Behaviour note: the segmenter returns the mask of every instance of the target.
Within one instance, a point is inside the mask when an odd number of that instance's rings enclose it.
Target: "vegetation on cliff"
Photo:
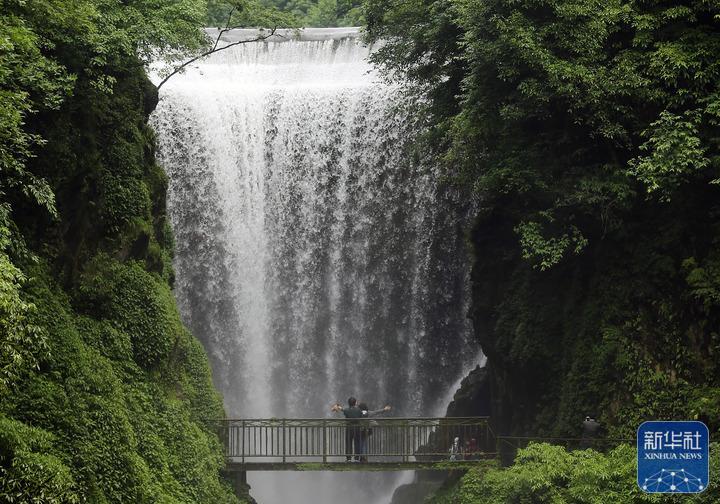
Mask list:
[[[166,176],[154,161],[154,139],[145,122],[158,97],[145,75],[144,64],[152,57],[178,58],[205,45],[201,28],[207,15],[204,1],[2,0],[0,14],[0,502],[68,503],[73,502],[113,503],[238,502],[229,485],[219,476],[225,460],[211,420],[223,416],[222,402],[213,388],[206,353],[181,324],[172,293],[172,237],[165,213]]]
[[[391,75],[410,80],[427,102],[424,112],[430,126],[423,143],[446,165],[449,178],[475,199],[479,208],[471,236],[475,252],[473,275],[473,318],[476,334],[489,361],[485,381],[496,431],[502,434],[578,437],[585,414],[597,416],[611,438],[633,438],[640,422],[650,419],[702,419],[716,441],[720,432],[720,189],[720,8],[716,2],[537,0],[412,0],[401,3],[367,0],[366,13],[368,39],[386,41],[374,58]],[[622,449],[607,455],[555,452],[550,448],[534,448],[511,470],[486,476],[500,489],[503,480],[519,482],[532,467],[526,457],[542,455],[536,469],[551,472],[554,463],[605,464],[619,457],[629,461],[632,455]],[[480,475],[469,474],[462,485],[475,499],[451,502],[502,502],[538,498],[532,485],[518,494],[473,483]],[[584,497],[602,502],[616,501],[594,487]],[[574,482],[553,481],[574,493]],[[634,474],[620,475],[633,486]],[[624,501],[643,501],[629,495]]]
[[[369,39],[387,41],[375,58],[386,70],[411,79],[430,100],[427,109],[432,125],[426,139],[442,157],[455,181],[470,191],[480,206],[472,236],[475,248],[473,316],[478,337],[489,360],[494,393],[493,412],[502,431],[576,436],[585,414],[597,415],[613,437],[631,437],[642,418],[703,418],[718,432],[720,324],[720,206],[720,112],[720,6],[711,2],[587,2],[576,0],[472,0],[410,1],[398,5],[379,0],[369,0],[367,11]]]
[[[703,493],[693,496],[644,493],[634,482],[636,475],[636,453],[633,447],[623,444],[603,455],[593,450],[567,451],[562,447],[545,444],[533,444],[520,451],[514,465],[506,469],[495,468],[470,470],[456,483],[447,485],[425,502],[429,504],[503,504],[512,502],[525,503],[550,502],[560,504],[566,503],[585,504],[616,504],[667,503],[671,504],[684,502],[703,503],[714,503],[720,499],[720,490],[717,485],[712,485]],[[714,445],[710,462],[711,472],[710,481],[717,481],[720,476],[720,453]]]
[[[261,0],[257,5],[261,10],[281,12],[287,16],[282,27],[328,27],[361,26],[364,22],[362,4],[361,0]],[[208,19],[208,26],[218,27],[224,27],[231,9],[239,5],[243,5],[243,11],[247,11],[246,2],[222,0],[209,0]]]

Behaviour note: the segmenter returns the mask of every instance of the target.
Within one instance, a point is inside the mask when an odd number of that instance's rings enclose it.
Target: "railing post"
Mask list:
[[[241,437],[241,444],[242,460],[241,458],[243,465],[245,462],[245,420],[241,420],[241,427],[240,431]]]
[[[220,434],[224,447],[226,455],[228,458],[232,456],[232,445],[230,440],[231,436],[229,425],[229,423],[225,421],[221,421]]]
[[[285,463],[286,461],[286,421],[284,418],[282,421],[282,437],[283,441],[282,456],[282,462]]]
[[[326,435],[327,431],[326,420],[323,420],[322,425],[322,447],[323,459],[323,463],[327,463],[327,450]]]
[[[409,449],[409,420],[405,420],[403,429],[404,431],[403,442],[404,446],[403,453],[403,461],[408,463],[409,459],[408,453]]]

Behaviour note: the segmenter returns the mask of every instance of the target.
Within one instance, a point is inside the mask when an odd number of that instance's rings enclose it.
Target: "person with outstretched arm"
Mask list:
[[[362,427],[360,433],[360,448],[359,452],[360,456],[360,462],[367,462],[368,443],[369,437],[372,433],[372,429],[369,421],[366,421]],[[362,413],[362,418],[370,418],[384,413],[390,411],[391,407],[388,405],[381,409],[375,410],[369,410],[368,405],[360,402],[359,407]]]
[[[356,461],[355,456],[360,456],[360,420],[362,417],[362,412],[358,406],[356,398],[350,397],[348,400],[348,407],[344,408],[338,403],[335,404],[330,408],[333,413],[342,412],[347,420],[345,435],[346,451],[346,461]]]

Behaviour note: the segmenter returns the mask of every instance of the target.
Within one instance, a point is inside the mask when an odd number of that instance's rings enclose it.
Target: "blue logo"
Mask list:
[[[705,490],[709,482],[709,431],[704,423],[697,421],[647,421],[640,425],[637,432],[637,450],[638,454],[637,475],[638,486],[645,492],[654,493],[699,493]]]

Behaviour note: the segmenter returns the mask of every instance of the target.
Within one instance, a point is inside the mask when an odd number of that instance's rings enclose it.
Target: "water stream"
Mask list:
[[[371,49],[360,44],[356,29],[307,30],[299,41],[291,37],[240,45],[216,54],[167,81],[151,121],[158,136],[158,159],[169,176],[168,209],[176,238],[175,291],[183,319],[208,350],[215,379],[230,417],[330,417],[329,405],[353,395],[376,407],[390,403],[396,416],[430,415],[442,407],[448,390],[477,359],[478,350],[466,315],[470,302],[468,257],[463,232],[462,201],[439,185],[437,169],[413,158],[405,147],[419,131],[406,110],[412,106],[400,85],[384,83],[366,60]],[[254,497],[262,504],[287,503],[376,502],[391,491],[396,476],[376,474],[250,474]]]

